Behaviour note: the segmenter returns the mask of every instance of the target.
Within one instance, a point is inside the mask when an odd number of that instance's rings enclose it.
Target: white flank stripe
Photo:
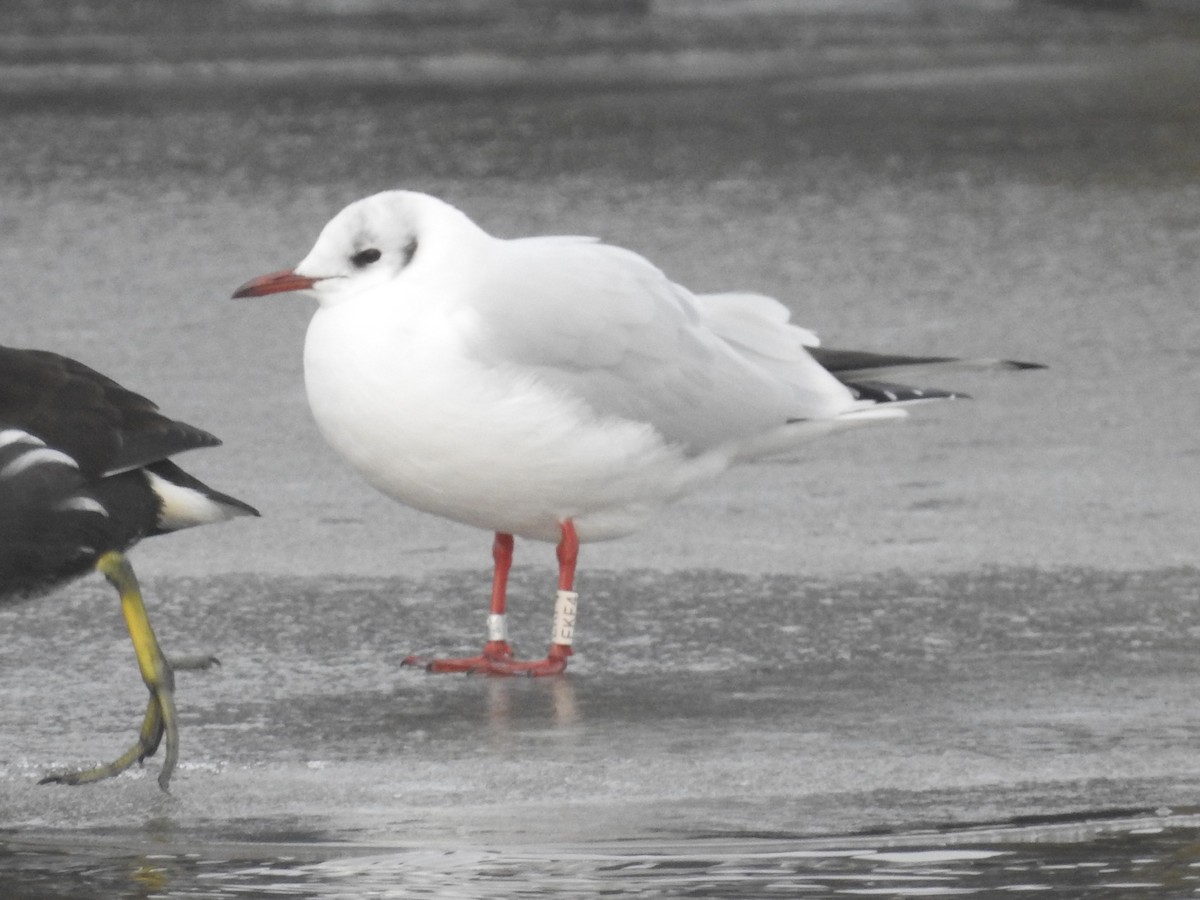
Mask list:
[[[24,452],[0,470],[0,479],[10,478],[19,475],[30,468],[37,465],[65,465],[77,470],[78,466],[73,458],[63,452],[42,446]]]
[[[45,446],[43,441],[35,437],[22,429],[8,429],[0,430],[0,448],[14,444],[20,443],[38,446]]]
[[[82,496],[76,496],[65,499],[57,504],[54,509],[61,511],[74,511],[95,513],[108,518],[109,511],[93,498]]]

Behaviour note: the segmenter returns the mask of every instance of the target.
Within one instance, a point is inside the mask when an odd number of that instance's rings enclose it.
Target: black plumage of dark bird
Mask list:
[[[208,432],[162,415],[154,403],[82,363],[53,352],[0,347],[0,603],[13,602],[45,593],[97,569],[116,587],[150,699],[137,742],[117,760],[93,768],[52,774],[43,780],[77,785],[113,776],[156,752],[165,736],[166,751],[158,783],[166,791],[178,756],[178,737],[173,695],[173,669],[206,667],[212,659],[170,661],[163,655],[145,612],[138,584],[125,552],[142,538],[243,515],[259,515],[252,506],[212,489],[184,471],[169,458],[186,450],[217,446],[221,442]]]

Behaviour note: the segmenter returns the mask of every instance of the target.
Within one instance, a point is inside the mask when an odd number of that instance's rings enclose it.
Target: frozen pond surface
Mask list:
[[[153,759],[138,773],[85,790],[38,786],[43,771],[112,755],[131,738],[143,697],[121,624],[99,584],[64,600],[0,611],[7,635],[0,778],[0,876],[30,889],[117,885],[149,895],[210,896],[258,891],[301,896],[467,896],[494,891],[507,895],[777,896],[790,890],[846,889],[884,895],[1025,887],[1091,889],[1104,884],[1193,884],[1200,780],[1194,750],[1199,734],[1196,571],[1147,574],[999,571],[973,576],[820,581],[787,576],[750,577],[711,572],[592,572],[579,652],[566,678],[518,680],[431,676],[396,666],[410,649],[473,650],[480,611],[471,573],[417,580],[167,579],[157,585],[156,627],[181,652],[220,650],[222,669],[181,680],[182,760],[169,797],[158,792]],[[545,630],[548,604],[520,603],[514,630],[523,642]],[[513,586],[523,602],[538,590],[524,577]]]
[[[262,508],[266,517],[148,542],[133,555],[167,651],[217,653],[221,670],[181,674],[182,760],[169,797],[146,770],[82,790],[37,786],[42,772],[115,755],[133,736],[144,697],[114,598],[96,578],[39,602],[0,610],[0,895],[5,897],[154,896],[916,896],[1026,892],[1108,897],[1193,894],[1200,846],[1198,476],[1200,65],[1193,17],[1165,29],[1154,15],[1096,19],[960,2],[951,14],[817,20],[719,38],[767,42],[745,70],[719,54],[654,58],[600,86],[531,83],[527,69],[501,67],[498,82],[412,85],[367,54],[335,81],[318,32],[198,38],[143,69],[113,40],[66,44],[116,66],[39,68],[45,43],[8,40],[0,97],[4,343],[52,348],[82,358],[227,441],[185,461],[190,471]],[[919,411],[910,425],[818,442],[800,464],[745,468],[666,513],[655,530],[583,551],[578,652],[565,679],[514,682],[429,676],[396,666],[408,652],[475,651],[483,634],[490,537],[399,509],[360,484],[319,441],[303,400],[299,354],[309,310],[302,302],[233,303],[227,294],[250,275],[297,262],[326,218],[351,199],[397,185],[445,195],[498,235],[585,231],[637,249],[695,289],[750,288],[778,296],[833,346],[1029,358],[1052,368],[1015,377],[947,379],[978,399]],[[518,544],[512,611],[513,636],[530,653],[545,645],[552,597],[550,547]],[[268,92],[251,64],[197,68],[186,52],[243,54],[256,45],[306,62],[274,63]],[[332,47],[384,46],[391,32],[353,25],[335,32]],[[480,62],[435,28],[442,72]],[[714,49],[687,21],[663,27]],[[296,52],[317,40],[323,64]],[[591,55],[571,77],[596,78]]]

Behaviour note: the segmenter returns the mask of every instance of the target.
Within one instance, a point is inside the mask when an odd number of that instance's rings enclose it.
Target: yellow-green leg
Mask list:
[[[114,776],[155,753],[165,735],[166,753],[158,779],[160,787],[166,791],[178,757],[178,733],[174,694],[174,670],[162,652],[149,621],[136,577],[130,564],[121,552],[109,552],[101,557],[96,567],[119,592],[123,612],[130,634],[143,679],[151,695],[137,741],[115,761],[88,769],[49,774],[40,783],[86,784]],[[202,668],[214,663],[216,659],[188,660],[184,668]]]

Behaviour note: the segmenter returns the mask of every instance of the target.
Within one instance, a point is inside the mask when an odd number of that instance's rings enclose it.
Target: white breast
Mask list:
[[[462,348],[463,321],[452,316],[379,314],[357,303],[319,309],[309,327],[305,351],[306,388],[313,414],[326,440],[373,486],[406,505],[479,527],[557,542],[560,520],[571,516],[582,540],[599,540],[631,533],[664,504],[723,470],[730,462],[724,450],[689,458],[666,444],[650,425],[595,414],[585,403],[541,382],[535,372],[470,360]]]

